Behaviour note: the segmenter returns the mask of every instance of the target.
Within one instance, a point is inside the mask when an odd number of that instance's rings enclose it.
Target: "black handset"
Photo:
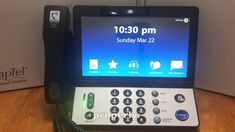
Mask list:
[[[68,91],[68,82],[67,84],[68,73],[67,56],[68,50],[70,43],[69,36],[70,16],[68,8],[63,6],[45,6],[44,11],[43,35],[45,52],[45,79],[44,83],[46,99],[47,103],[58,103],[62,102],[65,98],[67,98],[66,92]]]

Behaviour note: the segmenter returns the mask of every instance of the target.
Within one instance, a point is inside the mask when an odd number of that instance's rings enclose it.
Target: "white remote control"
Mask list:
[[[199,124],[197,111],[195,101],[193,88],[150,88],[128,87],[76,87],[74,102],[72,119],[79,125],[106,125],[129,126],[182,126],[197,127]]]

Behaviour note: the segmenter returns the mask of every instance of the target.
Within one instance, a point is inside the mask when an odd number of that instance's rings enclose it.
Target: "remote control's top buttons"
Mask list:
[[[119,91],[117,89],[113,89],[111,92],[111,95],[114,96],[118,96],[119,95]]]
[[[128,124],[132,122],[133,120],[134,119],[130,116],[127,116],[123,118],[123,121]]]
[[[156,107],[154,108],[153,109],[153,113],[157,115],[158,114],[160,113],[160,109]]]
[[[185,99],[184,95],[180,94],[178,94],[174,96],[176,102],[181,103],[182,103],[186,100]]]
[[[142,90],[138,90],[137,89],[136,94],[138,97],[143,97],[145,94],[146,93]]]
[[[90,111],[89,111],[85,113],[85,118],[89,120],[93,118],[94,117],[94,113]]]
[[[113,106],[112,108],[111,106],[110,112],[113,113],[118,113],[119,112],[119,108],[115,106]]]
[[[112,98],[110,101],[112,105],[117,105],[119,102],[120,101],[116,98]]]
[[[189,117],[189,115],[187,111],[181,109],[181,110],[176,111],[175,115],[178,120],[182,121],[186,121]]]
[[[153,105],[158,105],[159,104],[159,100],[157,99],[153,99],[152,101]]]
[[[128,89],[123,92],[124,96],[128,97],[132,95],[132,94],[131,90]]]
[[[161,118],[157,116],[155,118],[154,116],[154,121],[157,125],[158,124],[161,122]]]
[[[154,90],[152,92],[152,96],[155,97],[159,96],[158,95],[158,91]]]
[[[88,109],[92,109],[94,106],[94,104],[95,94],[90,92],[91,93],[88,93],[87,106]]]
[[[146,111],[144,107],[138,107],[137,109],[137,113],[140,114],[144,114]]]
[[[125,98],[123,101],[124,104],[127,105],[131,105],[132,104],[132,100],[129,98]]]
[[[129,114],[132,113],[132,108],[130,107],[125,107],[123,110],[123,111],[125,114]]]
[[[146,122],[146,118],[144,116],[140,116],[137,118],[137,122],[140,124],[144,124]]]
[[[144,105],[145,104],[145,100],[142,98],[138,98],[140,99],[137,99],[136,103],[139,105]]]
[[[117,123],[119,121],[119,117],[115,114],[112,114],[110,118],[110,122],[113,123]]]

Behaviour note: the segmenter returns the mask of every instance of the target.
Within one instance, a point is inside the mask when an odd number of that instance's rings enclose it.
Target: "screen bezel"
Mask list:
[[[194,75],[195,69],[196,49],[197,38],[198,22],[198,16],[199,12],[197,7],[175,7],[143,6],[138,7],[134,6],[76,6],[73,11],[74,21],[74,36],[75,44],[74,42],[75,60],[73,63],[75,67],[74,72],[75,79],[78,85],[83,86],[109,86],[113,87],[117,86],[134,87],[180,87],[185,88],[189,87],[189,88],[194,86]],[[115,17],[173,17],[186,17],[190,18],[190,24],[189,43],[188,58],[187,77],[185,78],[159,77],[124,77],[90,76],[82,76],[82,59],[81,28],[81,17],[110,17]],[[135,14],[129,14],[125,12],[130,9],[134,10]],[[116,12],[116,14],[112,14],[111,12]]]

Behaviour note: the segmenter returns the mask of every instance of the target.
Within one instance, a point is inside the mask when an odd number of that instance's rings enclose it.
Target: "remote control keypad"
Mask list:
[[[84,124],[95,123],[99,123],[109,125],[113,124],[120,125],[149,125],[165,126],[169,124],[174,124],[175,127],[178,124],[188,124],[193,121],[195,125],[196,123],[197,116],[195,116],[194,106],[189,106],[195,101],[191,98],[193,92],[188,92],[184,89],[178,90],[173,89],[169,90],[150,88],[146,89],[132,88],[117,88],[109,89],[101,88],[98,93],[96,90],[87,90],[86,88],[82,88],[83,92],[79,91],[76,93],[81,93],[77,97],[83,102],[78,105],[83,107],[78,113],[82,113],[80,117],[84,117],[79,119],[83,121],[76,120],[76,122],[83,122]],[[106,97],[110,97],[108,102],[106,101]],[[105,116],[107,112],[109,114],[107,119]],[[105,93],[109,93],[109,96],[105,95]]]
[[[125,115],[123,118],[123,122],[126,122],[124,123],[129,124],[133,122],[133,117],[131,117],[131,115],[133,112],[133,110],[132,105],[133,101],[131,97],[134,96],[136,97],[136,101],[135,99],[134,102],[138,106],[135,111],[138,115],[136,119],[136,121],[140,124],[144,124],[146,121],[147,120],[145,116],[144,115],[146,112],[145,104],[145,100],[144,98],[145,94],[144,90],[136,90],[135,94],[131,94],[134,92],[128,89],[125,89],[123,92],[123,104],[121,105],[124,105],[123,112]],[[112,98],[111,98],[110,102],[112,106],[110,109],[110,111],[112,114],[116,114],[120,113],[118,105],[119,105],[121,100],[118,98],[121,98],[122,95],[118,94],[121,92],[116,89],[112,89],[114,90],[111,90],[111,94]],[[115,123],[119,122],[119,117],[111,117],[110,120],[111,123]],[[153,111],[155,114],[159,114],[160,113],[160,109],[158,108],[154,108]],[[159,100],[154,98],[153,100],[153,104],[156,105],[160,104],[159,103]],[[159,96],[158,95],[158,93],[155,89],[152,93],[153,97]]]

